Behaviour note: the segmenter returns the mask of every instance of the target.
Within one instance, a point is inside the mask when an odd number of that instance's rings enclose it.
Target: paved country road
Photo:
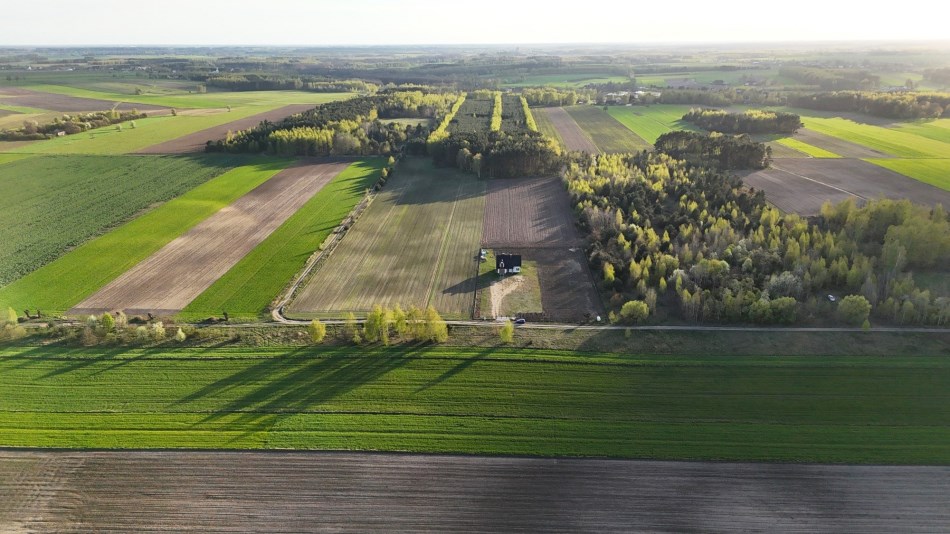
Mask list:
[[[400,531],[505,532],[717,531],[950,532],[950,467],[865,466],[570,459],[327,452],[62,451],[0,450],[0,532],[180,531],[213,532]]]

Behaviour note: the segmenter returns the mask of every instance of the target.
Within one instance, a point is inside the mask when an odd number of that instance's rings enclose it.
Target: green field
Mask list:
[[[0,285],[5,285],[61,256],[66,250],[78,246],[108,229],[129,219],[142,210],[180,195],[239,164],[240,158],[215,156],[179,157],[154,156],[40,156],[13,162],[0,167],[0,180],[7,191],[0,199]]]
[[[897,130],[908,133],[950,144],[950,119],[936,119],[934,120],[917,121],[906,123],[901,123],[894,126]]]
[[[154,350],[86,349],[31,346],[0,349],[0,446],[136,448],[230,448],[383,450],[499,454],[634,457],[640,458],[920,464],[950,464],[950,361],[940,356],[871,357],[677,356],[609,355],[499,349],[235,349],[219,348]]]
[[[859,123],[843,118],[821,118],[802,115],[802,119],[806,128],[865,146],[897,157],[908,158],[950,158],[950,144],[897,129],[883,127]]]
[[[0,153],[0,165],[27,158],[32,156],[26,154],[10,154]],[[0,173],[0,180],[3,180],[5,177],[4,173]]]
[[[310,256],[340,223],[378,179],[380,171],[385,165],[385,159],[375,158],[353,163],[324,187],[283,224],[182,311],[181,317],[191,319],[201,319],[227,310],[233,318],[258,318],[280,291],[303,266]]]
[[[808,155],[815,158],[840,158],[840,156],[832,152],[792,138],[783,138],[773,141],[775,142]]]
[[[96,239],[89,241],[49,264],[0,289],[0,303],[13,306],[18,310],[26,308],[39,308],[46,313],[62,313],[165,245],[198,223],[265,181],[288,165],[291,160],[254,158],[228,159],[210,160],[244,164],[211,180]],[[194,158],[136,157],[129,158],[151,161],[178,160],[194,162]],[[67,231],[64,226],[56,231]],[[75,157],[64,161],[76,161]]]
[[[640,137],[651,143],[655,142],[659,136],[673,130],[679,130],[696,131],[695,127],[680,119],[690,110],[692,106],[682,105],[653,105],[651,106],[608,106],[608,114]]]
[[[473,304],[475,266],[474,260],[481,238],[486,182],[452,169],[436,169],[428,159],[412,158],[403,161],[383,190],[303,288],[288,308],[293,316],[340,316],[345,312],[365,313],[375,305],[434,306],[447,318],[470,318]]]
[[[599,107],[584,105],[564,108],[584,131],[588,134],[601,151],[609,153],[632,152],[651,149],[652,145],[606,113]]]
[[[886,168],[928,184],[950,191],[950,158],[944,159],[894,159],[882,158],[880,159],[867,159],[866,161]]]

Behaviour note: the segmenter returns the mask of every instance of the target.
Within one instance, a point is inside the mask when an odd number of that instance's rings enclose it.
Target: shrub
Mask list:
[[[509,344],[513,342],[514,332],[514,326],[511,320],[507,320],[499,331],[499,336],[502,343]]]
[[[312,343],[318,344],[323,342],[325,338],[326,334],[326,326],[322,322],[317,319],[313,319],[308,326],[308,330],[310,337]]]

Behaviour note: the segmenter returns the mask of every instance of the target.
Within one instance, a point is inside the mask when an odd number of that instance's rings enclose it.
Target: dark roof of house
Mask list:
[[[521,255],[509,254],[496,254],[496,269],[504,268],[507,269],[511,269],[515,267],[520,267],[522,264],[522,260]],[[502,268],[502,261],[504,265]]]

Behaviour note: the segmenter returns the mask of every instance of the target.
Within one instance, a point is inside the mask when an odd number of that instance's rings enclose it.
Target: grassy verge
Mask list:
[[[921,464],[950,464],[950,362],[944,357],[919,356],[896,358],[845,357],[669,356],[588,354],[502,349],[416,348],[376,349],[195,349],[127,350],[23,347],[0,349],[0,387],[5,393],[0,409],[0,446],[95,447],[299,448],[696,459]]]
[[[542,134],[555,140],[563,147],[564,143],[557,129],[547,116],[543,109],[535,109],[533,115],[538,129]]]
[[[881,159],[866,159],[871,163],[891,170],[925,183],[950,191],[950,158],[946,159],[893,159],[883,158]]]
[[[366,189],[373,186],[386,162],[383,158],[372,158],[353,163],[331,181],[267,238],[183,310],[180,317],[187,319],[201,319],[227,310],[233,317],[258,318],[280,291],[303,266],[310,256],[362,198]]]
[[[263,159],[247,158],[246,165],[227,172],[207,182],[118,228],[75,249],[49,264],[0,289],[0,303],[12,306],[16,309],[39,308],[45,313],[62,313],[198,223],[265,181],[284,168],[291,161],[284,159]]]

